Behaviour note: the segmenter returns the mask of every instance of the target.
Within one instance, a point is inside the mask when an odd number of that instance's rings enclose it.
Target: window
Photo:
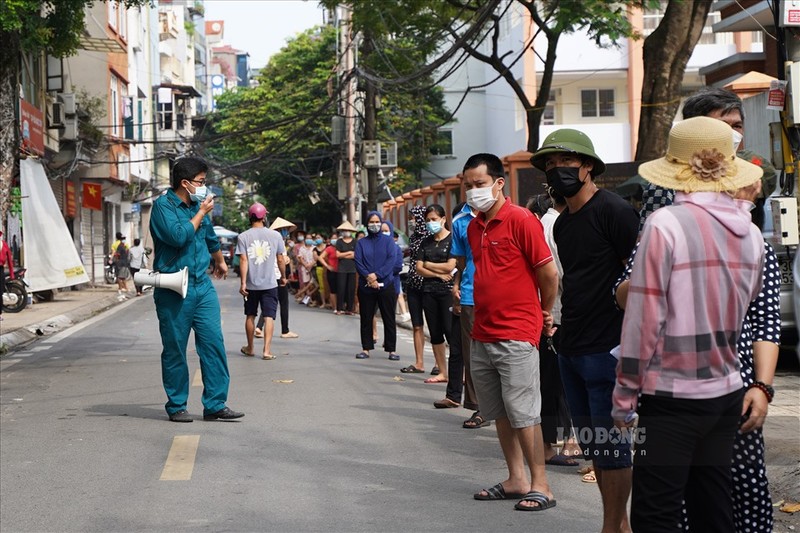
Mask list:
[[[143,114],[143,102],[140,98],[137,102],[138,108],[137,107],[138,113],[137,115],[138,119],[138,141],[142,141],[144,137],[143,132],[143,121],[144,123]]]
[[[119,35],[122,39],[127,40],[127,9],[123,4],[118,7],[119,24],[118,25],[119,30],[118,31]]]
[[[173,129],[173,102],[171,89],[162,87],[158,89],[157,95],[158,105],[158,119],[159,129],[164,130],[169,130]]]
[[[658,26],[663,18],[667,3],[666,1],[662,0],[658,8],[653,9],[651,8],[645,9],[643,15],[643,28],[642,33],[644,37],[650,35]]]
[[[122,99],[123,103],[123,111],[124,137],[128,140],[134,140],[134,117],[133,110],[134,106],[133,97],[126,96]]]
[[[437,132],[437,136],[431,149],[431,154],[438,156],[453,156],[453,132],[449,129],[441,129]]]
[[[126,154],[119,154],[116,159],[117,161],[117,178],[122,181],[126,182],[130,182],[130,157]]]
[[[555,118],[556,96],[556,90],[550,90],[548,100],[542,115],[542,125],[554,125],[556,122]]]
[[[110,89],[110,97],[109,101],[110,111],[109,115],[111,120],[111,135],[115,137],[120,137],[120,109],[121,105],[120,101],[119,84],[119,80],[115,75],[111,74]]]
[[[118,28],[118,3],[114,0],[107,2],[108,8],[108,22],[109,26],[115,30]]]
[[[611,117],[615,116],[614,99],[614,89],[590,89],[581,91],[581,117]]]

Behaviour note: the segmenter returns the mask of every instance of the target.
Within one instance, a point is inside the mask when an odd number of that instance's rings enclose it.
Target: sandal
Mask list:
[[[544,494],[538,491],[531,491],[524,496],[521,501],[515,505],[515,510],[526,511],[543,511],[556,506],[556,500],[548,497]],[[539,505],[534,506],[528,506],[522,505],[522,502],[531,502]]]
[[[269,354],[264,354],[266,355],[262,355],[262,359],[265,360],[273,360],[277,357],[275,355]]]
[[[597,483],[597,479],[595,474],[593,470],[589,472],[588,472],[582,476],[581,481],[585,483]]]
[[[248,357],[253,357],[255,353],[251,353],[247,351],[247,346],[242,346],[242,348],[240,350],[241,354]]]
[[[468,429],[475,429],[490,425],[492,422],[485,419],[480,415],[480,412],[476,411],[473,415],[462,424],[462,427]]]
[[[435,401],[433,404],[435,408],[439,409],[448,408],[457,408],[461,406],[461,404],[449,398],[443,398],[445,399]]]
[[[416,368],[413,364],[408,366],[400,369],[401,373],[424,373],[425,371],[421,369]]]
[[[440,379],[437,377],[433,377],[435,378],[429,378],[424,380],[424,383],[429,384],[447,383],[447,379]]]
[[[506,493],[502,483],[499,483],[489,489],[484,489],[480,492],[473,495],[474,499],[481,501],[490,501],[525,498],[528,494],[514,493]],[[481,492],[485,492],[487,494],[481,494]]]
[[[550,458],[545,460],[546,465],[565,466],[578,466],[578,461],[562,453],[559,453]]]
[[[440,369],[437,367],[439,366],[434,366],[429,375],[436,376],[440,374]]]

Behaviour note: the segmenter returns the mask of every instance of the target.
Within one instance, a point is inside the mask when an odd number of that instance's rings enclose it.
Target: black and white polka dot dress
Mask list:
[[[773,528],[773,510],[766,473],[764,441],[762,429],[758,429],[745,434],[737,434],[734,441],[732,469],[734,521],[737,533],[752,532],[771,532]],[[765,263],[762,289],[757,298],[750,304],[737,347],[740,359],[742,376],[745,390],[755,381],[753,350],[753,342],[763,341],[779,343],[780,335],[780,276],[777,258],[771,246],[765,242]]]

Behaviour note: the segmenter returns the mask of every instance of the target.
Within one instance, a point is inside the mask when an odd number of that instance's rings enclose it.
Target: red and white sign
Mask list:
[[[796,24],[800,23],[800,9],[787,9],[786,18],[786,22],[790,24]]]
[[[66,188],[66,199],[64,209],[64,213],[66,217],[74,218],[76,215],[76,199],[75,184],[70,181],[65,182]]]
[[[785,105],[786,91],[787,82],[784,80],[772,80],[770,83],[770,87],[768,97],[767,109],[782,111]]]
[[[38,108],[20,98],[20,123],[22,142],[22,147],[30,152],[39,155],[44,155],[45,151],[43,128],[43,114]]]

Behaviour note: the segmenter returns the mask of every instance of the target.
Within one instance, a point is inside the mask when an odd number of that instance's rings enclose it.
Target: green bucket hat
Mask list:
[[[533,155],[531,159],[532,165],[540,170],[545,171],[545,159],[547,155],[555,153],[570,152],[588,156],[594,160],[593,176],[600,176],[605,170],[605,165],[602,160],[598,157],[594,151],[593,143],[585,133],[574,129],[559,129],[549,134],[544,141],[539,149]]]

